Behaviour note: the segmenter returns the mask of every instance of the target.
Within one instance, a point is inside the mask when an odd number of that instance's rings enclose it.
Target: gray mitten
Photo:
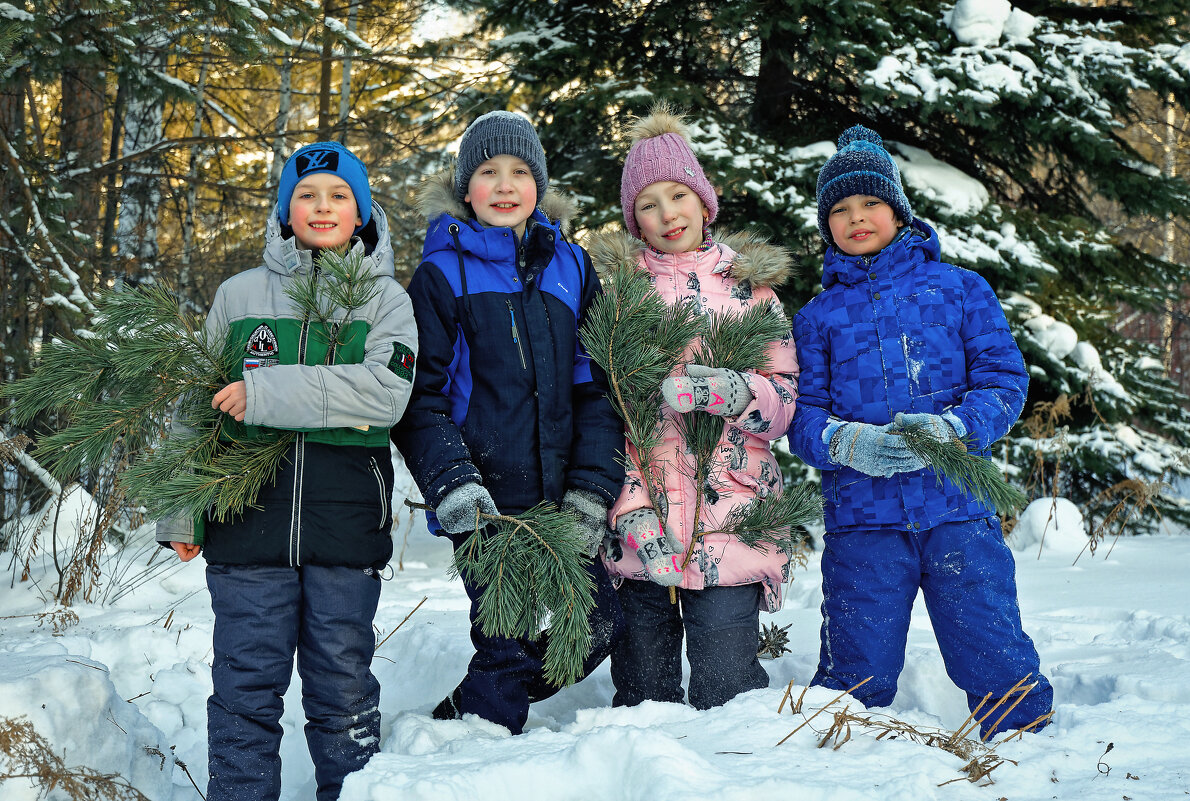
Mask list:
[[[662,394],[666,403],[678,413],[701,411],[720,416],[733,417],[743,412],[753,398],[747,382],[740,372],[723,368],[716,368],[695,364],[686,366],[687,377],[678,376],[665,379],[662,384]]]
[[[897,413],[895,417],[895,428],[903,428],[915,425],[922,426],[924,431],[941,442],[948,442],[952,440],[957,440],[961,443],[966,434],[966,428],[960,419],[952,413],[948,412],[941,415],[925,413]]]
[[[605,536],[609,533],[607,522],[607,505],[600,496],[590,491],[579,489],[570,489],[563,495],[562,509],[573,513],[577,518],[577,526],[584,539],[584,553],[589,557],[595,557]]]
[[[617,531],[623,544],[636,550],[650,580],[662,586],[675,586],[681,583],[683,576],[681,565],[682,548],[663,528],[654,512],[647,509],[638,509],[621,516],[617,523]]]
[[[909,449],[900,435],[890,432],[894,424],[890,423],[880,426],[865,423],[847,422],[836,430],[830,440],[830,459],[838,464],[845,465],[871,476],[888,477],[897,473],[918,471],[925,467],[925,463]]]
[[[468,482],[451,491],[444,497],[435,510],[435,514],[441,527],[450,534],[473,532],[482,525],[477,514],[499,515],[496,505],[488,492],[480,483]]]

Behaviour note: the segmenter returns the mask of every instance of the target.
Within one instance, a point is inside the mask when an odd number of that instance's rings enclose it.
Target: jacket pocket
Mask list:
[[[370,469],[377,483],[381,507],[380,521],[378,525],[378,529],[383,529],[388,522],[390,514],[389,506],[390,502],[385,484],[384,477],[375,458],[369,456]]]

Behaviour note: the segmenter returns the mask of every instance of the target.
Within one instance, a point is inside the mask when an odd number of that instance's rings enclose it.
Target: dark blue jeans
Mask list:
[[[1048,679],[1041,674],[1037,649],[1022,628],[1015,581],[1015,563],[996,518],[948,523],[919,533],[882,530],[827,533],[822,560],[823,592],[820,663],[812,684],[845,691],[871,676],[853,695],[868,707],[884,707],[892,703],[903,666],[911,611],[920,588],[949,677],[967,694],[969,707],[974,709],[988,692],[991,696],[985,711],[1025,676],[1038,683],[997,726],[997,719],[1013,704],[1011,699],[985,720],[981,730],[987,736],[1026,725],[1051,710],[1053,691]]]
[[[379,684],[369,669],[375,647],[373,623],[380,592],[380,578],[357,568],[306,566],[298,568],[254,566],[207,565],[207,578],[215,619],[213,639],[212,694],[208,702],[209,801],[271,801],[279,797],[281,786],[280,744],[283,697],[289,685],[296,653],[306,719],[305,734],[314,766],[318,801],[332,801],[338,797],[344,776],[360,768],[380,749]]]
[[[528,704],[551,697],[561,689],[544,680],[543,671],[548,634],[535,639],[486,636],[476,622],[481,588],[464,581],[464,587],[471,601],[471,638],[476,651],[468,666],[468,672],[451,696],[459,714],[473,714],[506,727],[514,734],[521,733],[528,716]],[[624,620],[615,591],[601,561],[596,559],[586,568],[595,585],[594,606],[589,616],[591,628],[591,650],[583,665],[583,677],[594,670],[609,654],[624,630]],[[466,535],[452,536],[456,547],[466,540]]]
[[[685,633],[687,658],[690,664],[689,698],[691,705],[701,710],[721,705],[742,692],[768,687],[768,674],[758,660],[759,616],[762,593],[760,584],[708,588],[701,590],[678,590],[679,605],[670,603],[668,589],[648,581],[626,579],[618,590],[628,629],[612,654],[611,673],[616,690],[613,706],[632,706],[648,700],[682,703],[684,696],[682,685],[681,644]]]

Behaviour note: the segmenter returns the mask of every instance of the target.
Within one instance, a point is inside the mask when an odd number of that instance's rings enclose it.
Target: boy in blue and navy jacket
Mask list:
[[[896,693],[914,598],[921,589],[949,677],[966,693],[972,710],[990,693],[985,710],[1023,679],[1024,698],[997,724],[1000,715],[1018,699],[1011,698],[981,724],[984,736],[1026,726],[1052,709],[1052,687],[1039,670],[1039,654],[1021,626],[1013,561],[993,509],[926,467],[907,447],[897,428],[921,423],[940,441],[957,437],[982,456],[1009,431],[1024,406],[1028,375],[998,300],[986,281],[976,273],[942,262],[936,232],[913,215],[896,167],[877,134],[859,125],[840,136],[838,152],[822,167],[817,186],[819,232],[827,244],[822,291],[797,314],[793,329],[800,363],[799,404],[790,432],[791,447],[807,463],[821,470],[826,526],[822,564],[824,601],[819,669],[811,683],[844,691],[869,678],[853,695],[868,707],[889,706]]]
[[[498,110],[475,119],[461,138],[456,167],[426,181],[417,203],[429,221],[422,261],[408,285],[417,320],[420,344],[413,398],[393,437],[428,504],[435,508],[427,516],[432,532],[449,535],[456,548],[476,529],[477,514],[519,514],[546,500],[577,513],[592,557],[607,532],[607,511],[625,476],[616,454],[623,446],[621,423],[605,397],[606,384],[580,346],[577,331],[601,287],[585,250],[564,240],[564,227],[574,209],[556,195],[548,194],[545,155],[535,130],[524,117]],[[444,720],[471,713],[521,733],[531,704],[557,692],[541,675],[547,639],[487,637],[475,622],[481,586],[464,583],[471,600],[471,637],[477,651],[463,680],[432,714]],[[584,675],[606,658],[623,628],[623,615],[601,560],[587,566],[597,589],[591,619],[593,640]]]

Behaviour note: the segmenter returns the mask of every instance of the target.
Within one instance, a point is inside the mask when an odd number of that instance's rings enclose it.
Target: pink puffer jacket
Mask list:
[[[752,235],[737,235],[717,241],[706,251],[661,255],[625,234],[597,236],[588,249],[598,270],[605,271],[616,263],[634,263],[651,274],[657,292],[670,304],[694,296],[704,312],[727,310],[740,311],[760,302],[781,307],[772,288],[788,279],[792,262],[786,251]],[[700,530],[716,531],[732,510],[750,501],[755,495],[781,491],[781,475],[769,443],[784,435],[794,415],[798,370],[793,338],[789,334],[769,347],[771,372],[745,374],[753,399],[736,418],[726,418],[712,475],[719,478],[703,488]],[[752,550],[730,535],[713,533],[702,538],[694,550],[680,586],[689,590],[763,582],[768,611],[780,609],[783,583],[787,578],[790,554],[771,548]],[[654,450],[654,461],[668,466],[664,471],[668,530],[687,550],[695,527],[696,490],[691,461],[674,423],[677,413],[665,407],[661,432],[664,442]],[[619,516],[650,505],[637,471],[629,470],[621,495],[608,514],[613,531]],[[617,579],[649,580],[635,550],[624,546],[605,556],[607,571]],[[632,460],[637,454],[626,445]]]

